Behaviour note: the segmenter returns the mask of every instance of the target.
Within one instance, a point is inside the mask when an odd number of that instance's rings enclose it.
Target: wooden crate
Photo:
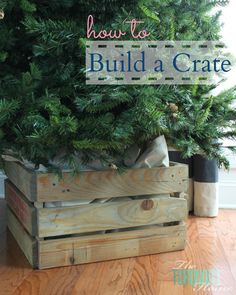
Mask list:
[[[185,164],[172,163],[169,168],[162,167],[146,169],[131,169],[121,175],[115,171],[97,171],[81,172],[78,176],[73,176],[68,172],[64,172],[61,180],[55,174],[35,172],[16,162],[6,162],[5,169],[8,178],[5,182],[5,190],[8,207],[8,227],[33,267],[40,269],[128,257],[158,253],[184,249],[186,234],[186,228],[184,222],[187,216],[187,206],[186,201],[183,197],[183,192],[187,191],[188,175],[188,168]],[[52,203],[57,206],[53,207],[47,206]],[[62,202],[66,202],[66,206],[61,206]],[[83,200],[80,205],[79,200]]]

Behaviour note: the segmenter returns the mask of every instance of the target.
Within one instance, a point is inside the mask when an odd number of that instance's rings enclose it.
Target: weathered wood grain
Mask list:
[[[167,197],[168,196],[162,197],[155,196],[150,199],[143,199],[126,201],[112,202],[101,204],[91,204],[71,207],[43,208],[38,210],[38,223],[39,229],[38,231],[39,237],[47,237],[68,234],[91,232],[102,230],[126,228],[145,225],[158,224],[166,222],[179,221],[183,220],[187,218],[187,201],[181,198]],[[152,207],[148,208],[144,206],[148,202],[152,202]]]
[[[7,223],[8,227],[18,244],[21,249],[30,263],[33,267],[37,267],[37,263],[38,259],[37,254],[37,245],[36,240],[31,237],[24,229],[13,213],[12,213],[10,209],[8,209],[7,212]]]
[[[36,173],[26,168],[21,164],[18,162],[5,161],[4,164],[4,169],[7,176],[14,185],[31,201],[35,201],[36,199],[36,190],[37,192],[36,183]]]
[[[182,224],[165,228],[156,226],[140,230],[134,230],[127,232],[120,232],[102,235],[97,235],[89,237],[82,237],[40,241],[39,244],[39,267],[42,269],[52,267],[87,263],[129,257],[179,250],[184,249],[185,244],[186,230],[185,226],[182,222]]]
[[[188,170],[186,165],[173,163],[170,167],[165,167],[137,169],[129,169],[126,173],[120,174],[116,171],[85,171],[76,176],[64,171],[62,180],[53,174],[30,171],[18,163],[10,162],[8,166],[10,181],[6,182],[7,199],[9,206],[9,227],[26,256],[32,265],[42,268],[85,263],[171,251],[183,249],[185,242],[185,225],[179,222],[187,218],[187,201],[179,194],[187,190],[188,176]],[[44,208],[44,202],[101,199],[112,198],[112,202],[94,202],[85,204]],[[23,177],[25,177],[24,181],[27,185],[22,185]],[[23,194],[27,194],[30,203]],[[127,198],[133,195],[137,198]]]
[[[58,201],[65,201],[83,199],[91,199],[116,197],[140,195],[169,193],[186,191],[188,184],[188,169],[187,165],[176,163],[172,163],[170,167],[143,168],[137,169],[130,169],[121,174],[114,170],[100,171],[81,171],[78,176],[74,176],[69,172],[64,172],[62,179],[51,173],[40,173],[26,168],[18,162],[5,162],[5,170],[8,177],[13,184],[31,201],[45,202]]]
[[[34,236],[37,234],[37,227],[36,210],[34,206],[29,202],[27,200],[24,196],[9,180],[5,180],[5,195],[7,203],[10,208],[14,213],[17,217],[18,219],[29,233]]]
[[[100,234],[88,236],[81,236],[70,238],[43,240],[38,240],[34,239],[28,235],[10,209],[8,209],[8,226],[20,247],[31,264],[35,267],[44,268],[92,262],[143,255],[179,250],[184,248],[186,233],[185,225],[182,223],[179,225],[166,227],[158,226],[146,226],[141,229],[131,229],[133,230],[106,234]]]
[[[37,174],[38,201],[44,202],[64,200],[87,199],[105,198],[116,197],[155,194],[178,192],[186,191],[188,184],[188,173],[186,165],[176,164],[174,166],[168,167],[133,169],[127,170],[127,172],[120,174],[116,171],[97,171],[81,172],[78,176],[74,177],[69,173],[63,173],[63,180],[58,179],[58,177],[52,174]]]

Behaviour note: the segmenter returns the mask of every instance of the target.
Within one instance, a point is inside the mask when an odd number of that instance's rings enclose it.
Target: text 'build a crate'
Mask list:
[[[121,174],[114,170],[98,171],[84,171],[75,176],[68,172],[64,172],[61,180],[56,174],[38,172],[29,169],[17,162],[5,162],[5,170],[8,178],[5,182],[6,196],[8,207],[8,227],[27,258],[33,267],[40,269],[129,257],[179,250],[184,249],[186,237],[186,227],[184,221],[187,217],[187,202],[183,195],[187,191],[188,175],[188,169],[187,165],[176,163],[171,163],[170,167],[131,169]]]

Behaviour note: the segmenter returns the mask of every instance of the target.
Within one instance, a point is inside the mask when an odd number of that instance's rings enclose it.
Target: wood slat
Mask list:
[[[59,179],[55,174],[31,171],[18,163],[10,162],[6,164],[10,181],[6,181],[6,191],[8,204],[10,208],[8,214],[8,226],[27,258],[34,267],[44,268],[85,263],[164,252],[179,250],[184,248],[186,232],[185,225],[177,223],[187,218],[187,201],[182,197],[187,189],[188,179],[188,169],[186,165],[173,163],[170,167],[166,167],[135,169],[129,169],[126,173],[120,174],[116,171],[85,171],[75,176],[68,172],[63,172],[63,178]],[[66,207],[44,208],[43,202],[99,199],[100,198],[112,198],[112,202],[83,204]],[[142,196],[139,198],[127,198],[129,196]],[[111,233],[104,232],[108,230],[116,230]],[[175,193],[170,197],[170,193]]]
[[[37,263],[38,259],[37,254],[38,254],[37,249],[37,244],[36,240],[31,237],[24,229],[23,227],[15,216],[9,208],[7,210],[7,223],[8,227],[18,244],[21,249],[30,263],[33,267],[37,267]]]
[[[43,208],[38,210],[39,237],[47,237],[68,234],[91,232],[102,230],[125,228],[153,224],[158,224],[166,222],[179,221],[183,220],[187,218],[187,202],[185,199],[170,197],[160,197],[156,196],[146,200],[144,199],[125,201],[109,202],[102,204],[91,204],[71,207]]]
[[[51,173],[40,173],[26,168],[18,162],[5,162],[5,163],[5,171],[10,181],[31,201],[45,202],[56,201],[64,201],[84,199],[106,198],[127,196],[169,193],[186,191],[188,184],[188,169],[187,165],[172,162],[170,167],[143,168],[139,169],[130,169],[120,175],[117,171],[112,170],[104,171],[84,171],[75,177],[69,172],[64,172],[62,179]]]
[[[168,167],[147,168],[137,169],[131,169],[124,173],[120,174],[116,171],[97,171],[81,172],[78,176],[74,177],[69,173],[63,173],[63,180],[59,180],[58,177],[52,174],[37,174],[38,200],[42,202],[51,201],[82,199],[108,198],[113,197],[132,196],[137,195],[160,194],[186,191],[188,186],[188,170],[187,165],[178,164],[174,164],[174,166]]]
[[[39,267],[42,269],[52,267],[86,263],[129,257],[179,250],[184,249],[186,233],[185,225],[182,222],[182,224],[165,228],[156,226],[139,230],[134,230],[127,232],[122,232],[107,234],[103,236],[99,235],[88,237],[82,237],[40,241],[39,244]]]
[[[88,236],[48,240],[37,240],[30,237],[9,208],[8,210],[8,226],[15,239],[29,261],[34,267],[45,268],[78,264],[129,257],[172,251],[180,250],[184,248],[186,236],[186,229],[184,223],[174,226],[165,227],[157,226],[146,227],[142,229],[120,232],[101,235],[101,234]]]
[[[28,199],[31,201],[36,201],[36,190],[37,192],[36,183],[36,173],[26,168],[21,164],[18,162],[5,161],[4,164],[4,169],[7,176],[10,180],[26,197]]]
[[[31,235],[35,236],[37,233],[37,225],[36,210],[34,206],[29,202],[27,200],[24,196],[9,180],[5,180],[5,194],[6,200],[8,205],[17,217],[24,227]]]

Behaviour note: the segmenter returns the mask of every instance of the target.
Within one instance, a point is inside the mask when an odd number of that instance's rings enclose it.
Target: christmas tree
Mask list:
[[[100,86],[86,85],[84,72],[85,62],[86,22],[88,15],[93,14],[95,21],[95,29],[109,28],[116,29],[120,27],[126,29],[128,25],[124,20],[136,18],[145,20],[145,27],[151,34],[149,40],[219,40],[221,24],[219,18],[221,13],[209,14],[216,6],[227,4],[227,1],[163,0],[138,0],[104,0],[96,1],[54,0],[48,1],[40,0],[9,0],[0,2],[0,66],[0,154],[9,154],[31,161],[37,165],[42,164],[48,167],[51,160],[60,154],[73,170],[78,170],[75,158],[78,153],[82,155],[84,162],[94,159],[100,159],[106,162],[112,162],[117,158],[122,158],[127,148],[136,143],[143,148],[147,142],[162,134],[166,136],[169,144],[183,151],[183,156],[188,157],[202,151],[210,158],[216,159],[219,165],[228,165],[227,161],[222,155],[219,139],[236,137],[236,112],[231,103],[235,97],[235,89],[231,89],[217,96],[208,95],[214,87],[194,85],[182,86],[171,85],[151,86],[122,85],[118,86]]]

